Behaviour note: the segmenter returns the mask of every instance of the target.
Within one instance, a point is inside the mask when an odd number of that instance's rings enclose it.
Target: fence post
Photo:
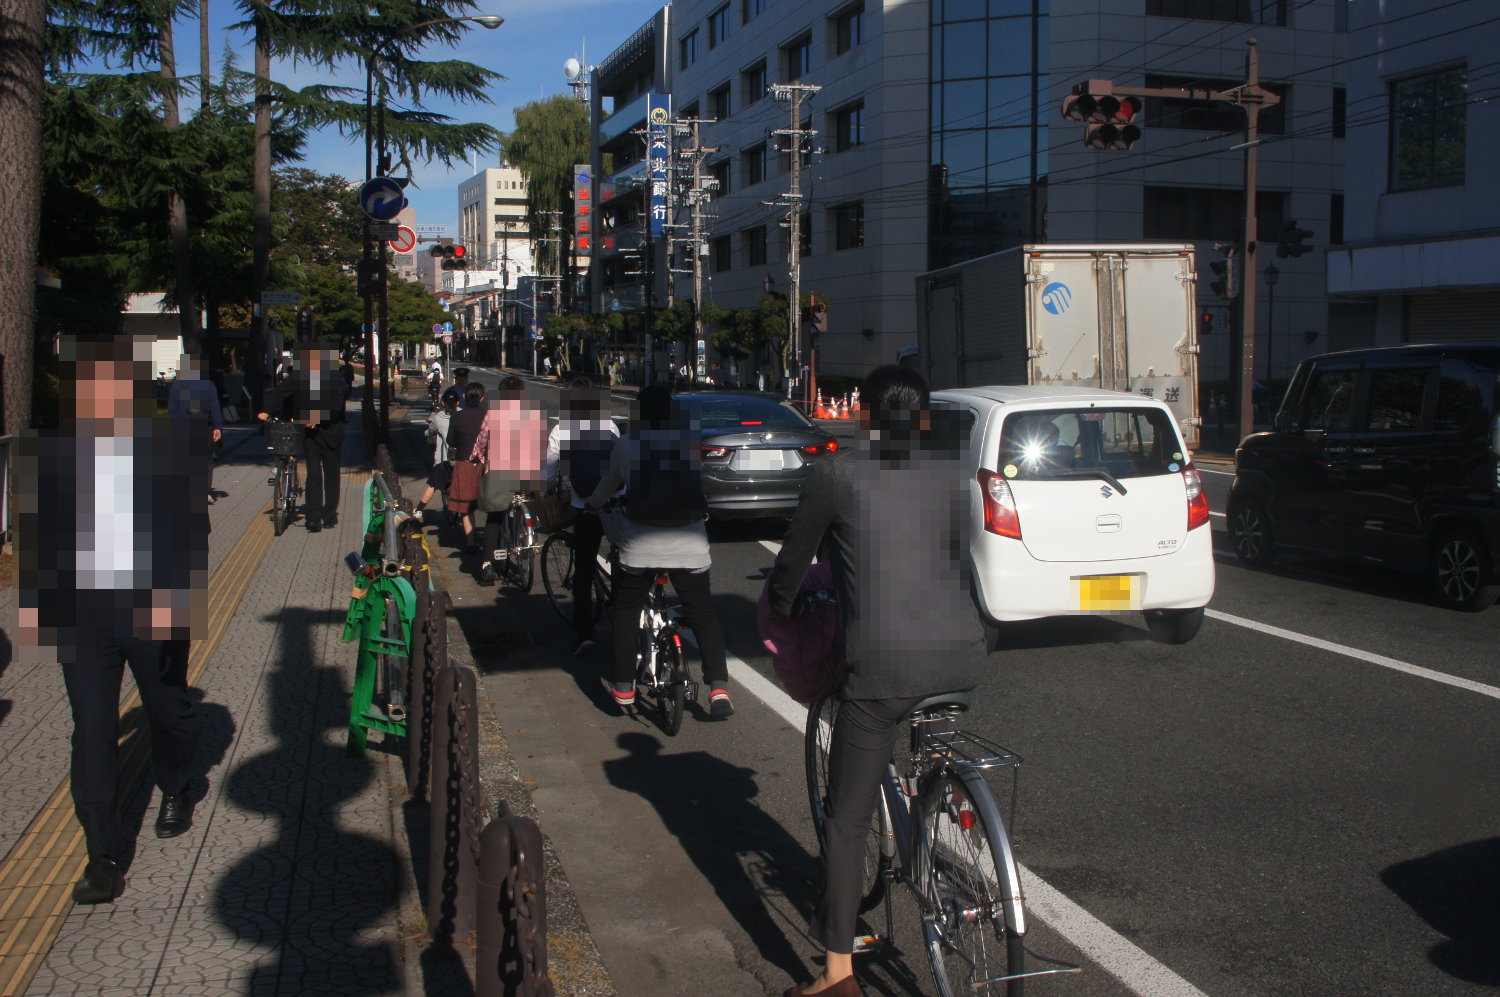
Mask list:
[[[418,802],[426,801],[431,764],[434,675],[447,665],[446,627],[442,611],[442,594],[425,587],[418,587],[415,623],[413,631],[412,653],[407,672],[407,737],[405,741],[405,766],[409,797]],[[436,603],[437,613],[435,623],[433,610]]]
[[[548,972],[545,876],[541,834],[534,820],[507,815],[491,821],[481,835],[477,905],[476,997],[553,997],[554,989]]]
[[[474,925],[474,901],[478,856],[480,809],[478,786],[478,722],[475,672],[469,667],[449,665],[438,673],[432,715],[433,731],[427,913],[430,933],[435,940],[450,940],[468,935]]]

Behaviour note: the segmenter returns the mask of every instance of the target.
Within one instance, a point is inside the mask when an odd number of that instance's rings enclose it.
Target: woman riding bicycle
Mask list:
[[[634,704],[637,642],[640,615],[657,571],[666,571],[681,602],[686,621],[697,637],[705,681],[711,686],[710,715],[725,720],[735,712],[730,698],[724,637],[712,599],[709,574],[711,560],[704,520],[704,508],[697,440],[679,418],[667,389],[653,385],[641,390],[637,399],[637,421],[630,434],[615,442],[603,478],[586,504],[600,510],[626,485],[626,521],[617,540],[619,563],[613,586],[613,662],[610,689],[615,702],[623,708]]]
[[[815,463],[769,579],[770,608],[782,617],[793,615],[808,566],[821,549],[831,562],[848,666],[829,752],[829,814],[825,832],[825,888],[811,920],[812,934],[827,952],[823,971],[814,981],[787,989],[787,997],[820,994],[843,997],[861,993],[853,974],[852,953],[861,894],[864,847],[880,789],[881,776],[910,709],[925,696],[975,688],[984,658],[982,632],[964,575],[968,483],[953,453],[942,453],[935,447],[927,385],[917,372],[889,365],[874,370],[861,386],[861,442]]]

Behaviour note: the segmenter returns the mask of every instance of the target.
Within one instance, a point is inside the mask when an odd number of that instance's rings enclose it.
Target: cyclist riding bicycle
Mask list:
[[[434,360],[429,368],[427,380],[427,386],[430,397],[435,406],[442,389],[442,369],[439,361]]]
[[[617,541],[619,565],[613,584],[613,656],[610,690],[615,702],[623,708],[634,705],[637,638],[640,614],[657,572],[666,571],[681,602],[685,618],[697,638],[705,680],[711,687],[710,714],[724,720],[735,713],[729,691],[725,643],[710,587],[710,552],[704,520],[705,509],[697,442],[664,388],[655,384],[641,390],[637,399],[637,420],[630,434],[616,441],[603,477],[586,504],[600,510],[626,485],[626,514]]]
[[[975,688],[984,659],[982,630],[961,570],[968,550],[963,533],[968,501],[966,480],[958,473],[953,454],[938,449],[926,383],[917,372],[887,364],[871,373],[860,389],[862,441],[814,464],[768,583],[771,610],[784,618],[794,614],[808,566],[821,548],[831,562],[848,668],[829,752],[829,813],[825,828],[825,889],[812,917],[812,935],[826,950],[825,968],[816,980],[789,988],[786,997],[858,995],[851,962],[863,880],[864,847],[879,793],[881,777],[903,724],[915,704],[926,696]]]
[[[481,585],[493,585],[498,578],[493,559],[515,493],[539,489],[541,481],[541,461],[545,422],[536,402],[526,396],[524,381],[511,375],[501,382],[497,397],[487,400],[483,421],[472,451],[479,460],[483,474],[477,508],[487,514],[481,550],[482,560],[478,579]]]
[[[607,396],[586,377],[579,376],[572,379],[563,393],[561,416],[549,432],[541,476],[546,481],[557,479],[568,488],[571,506],[578,511],[573,529],[574,566],[571,580],[574,611],[575,640],[572,652],[576,657],[593,649],[593,590],[597,567],[596,560],[603,536],[602,519],[596,514],[586,512],[585,501],[599,485],[619,431],[604,411]]]

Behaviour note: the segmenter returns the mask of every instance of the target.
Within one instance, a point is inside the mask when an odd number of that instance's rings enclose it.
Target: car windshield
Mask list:
[[[1170,414],[1154,407],[1131,407],[1029,411],[1010,414],[1003,425],[998,465],[1005,477],[1018,480],[1054,480],[1104,474],[1119,480],[1180,472],[1187,460]]]
[[[683,398],[681,402],[694,427],[705,432],[724,432],[777,429],[807,429],[811,424],[797,412],[789,407],[764,398],[731,396],[715,397]]]

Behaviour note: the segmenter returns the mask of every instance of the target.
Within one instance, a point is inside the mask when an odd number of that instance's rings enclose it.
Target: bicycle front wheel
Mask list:
[[[290,478],[284,465],[278,467],[275,478],[275,486],[272,510],[272,521],[275,535],[280,536],[285,532],[292,518],[292,500],[289,493],[292,486]]]
[[[528,516],[524,507],[517,506],[510,509],[506,519],[505,535],[506,557],[506,570],[512,584],[522,593],[529,592],[533,584],[535,569],[535,551],[532,547],[532,528],[527,524]]]
[[[923,897],[923,931],[934,976],[940,997],[979,995],[1023,997],[1024,952],[1022,935],[1009,929],[1006,904],[1021,905],[1020,891],[1006,833],[988,789],[978,773],[940,773],[923,795],[922,826],[915,878]]]
[[[829,696],[810,704],[804,740],[805,762],[809,801],[820,852],[825,855],[825,829],[831,801],[829,795],[829,750],[841,701],[835,696]],[[887,834],[885,795],[881,792],[865,839],[860,913],[874,909],[884,896],[886,862],[882,854],[882,846]]]
[[[571,534],[558,531],[548,538],[541,549],[541,571],[543,586],[552,606],[565,623],[573,624],[576,603],[573,594],[574,570],[574,550]]]

